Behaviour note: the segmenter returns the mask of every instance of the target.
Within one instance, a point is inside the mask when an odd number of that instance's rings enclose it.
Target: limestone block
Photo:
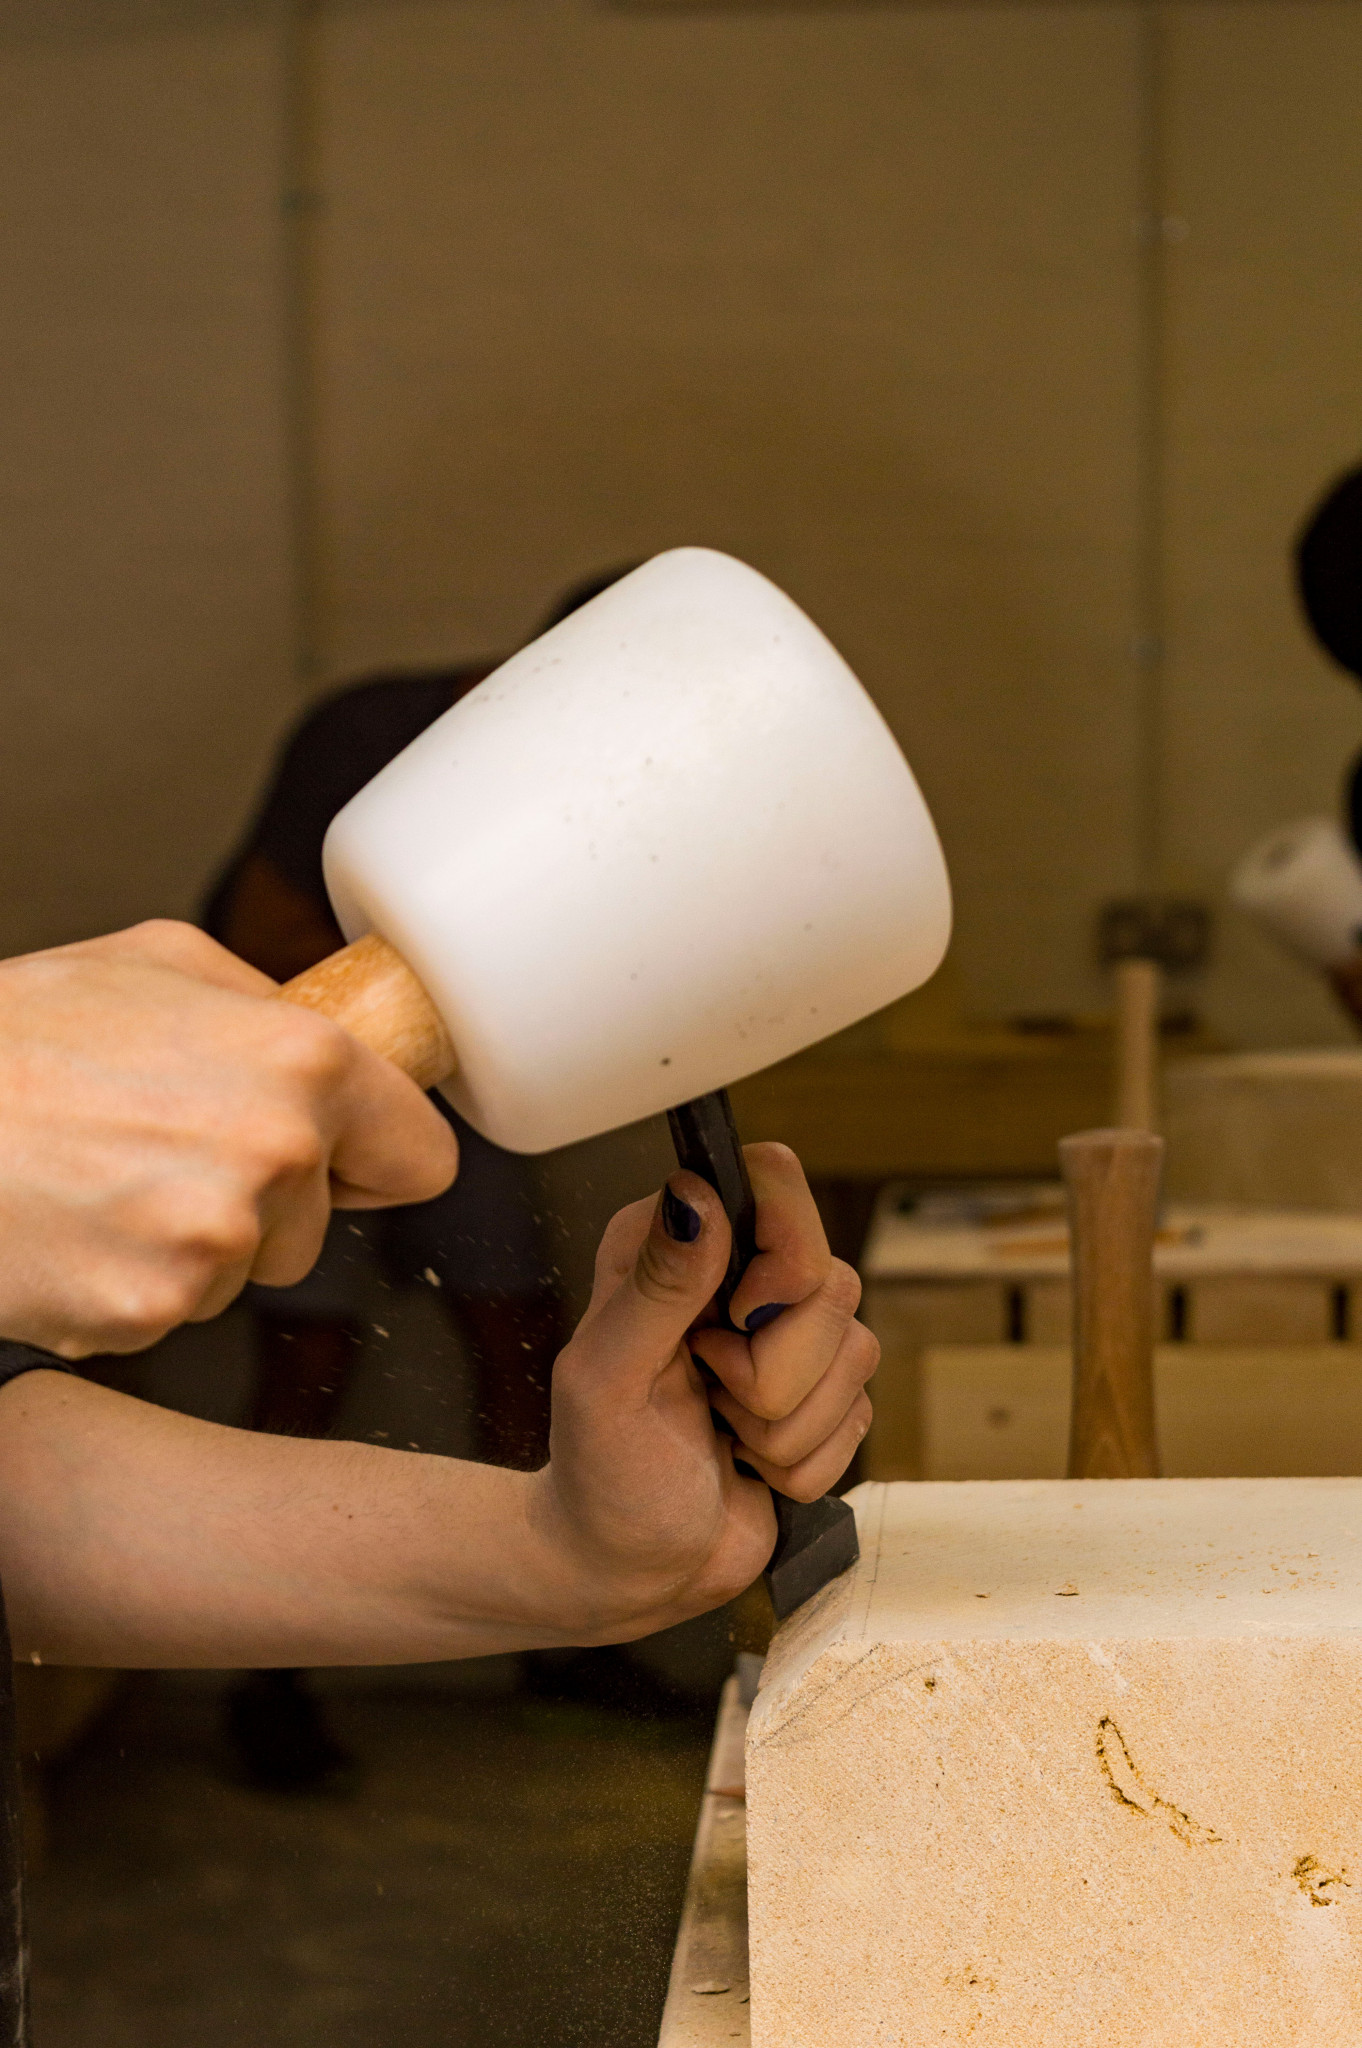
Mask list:
[[[855,1493],[863,1560],[777,1633],[746,1737],[753,2048],[903,2048],[967,2042],[974,2048],[1359,2048],[1362,2025],[1362,1481],[1259,1479],[862,1485]]]

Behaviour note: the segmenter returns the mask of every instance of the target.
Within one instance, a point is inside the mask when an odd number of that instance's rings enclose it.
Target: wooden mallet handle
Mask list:
[[[1155,1477],[1159,1472],[1153,1384],[1154,1300],[1152,1263],[1163,1140],[1143,1130],[1117,1129],[1082,1132],[1060,1141],[1060,1159],[1067,1188],[1071,1239],[1073,1302],[1073,1389],[1068,1473],[1075,1478]]]
[[[422,984],[391,945],[376,934],[366,935],[281,986],[280,998],[325,1014],[370,1048],[395,1064],[426,1090],[451,1076],[458,1062],[444,1023]]]
[[[1113,971],[1116,996],[1116,1079],[1115,1124],[1120,1127],[1153,1132],[1158,1124],[1159,1011],[1163,975],[1159,963],[1149,958],[1129,958],[1117,962]]]

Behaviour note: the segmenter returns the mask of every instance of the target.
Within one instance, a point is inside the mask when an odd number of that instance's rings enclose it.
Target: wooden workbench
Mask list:
[[[869,1049],[851,1032],[734,1085],[729,1092],[745,1139],[778,1138],[797,1150],[811,1179],[959,1178],[972,1176],[1053,1174],[1060,1137],[1110,1121],[1114,1082],[1111,1032],[1093,1027],[1040,1035],[1006,1028],[961,1029]]]
[[[887,1178],[931,1182],[1054,1175],[1059,1139],[1074,1131],[1110,1123],[1115,1095],[1114,1042],[1110,1019],[1055,1020],[1052,1029],[970,1024],[960,1020],[947,977],[851,1029],[730,1088],[739,1129],[747,1140],[781,1139],[799,1154],[811,1182],[835,1255],[857,1264],[877,1190]],[[1163,1048],[1168,1061],[1214,1049],[1214,1041],[1195,1029],[1169,1035]]]
[[[681,1922],[661,2028],[659,2048],[746,2048],[750,2039],[748,1988],[746,1817],[744,1781],[744,1745],[748,1713],[736,1675],[726,1682],[720,1705]]]
[[[879,1479],[1045,1477],[1062,1473],[1068,1402],[1069,1250],[1063,1190],[1057,1184],[965,1189],[922,1200],[911,1188],[883,1190],[862,1256],[863,1316],[882,1343],[882,1361],[874,1385],[875,1420],[864,1447],[862,1475]],[[1163,1213],[1153,1260],[1159,1352],[1155,1372],[1168,1412],[1167,1471],[1192,1476],[1356,1474],[1362,1464],[1362,1215],[1330,1212],[1260,1211],[1171,1203]]]

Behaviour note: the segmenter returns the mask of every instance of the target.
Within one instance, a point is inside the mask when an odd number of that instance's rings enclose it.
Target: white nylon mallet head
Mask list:
[[[650,560],[508,660],[415,740],[337,815],[325,842],[326,883],[348,940],[375,933],[399,954],[428,996],[447,1035],[450,1072],[434,1076],[462,1115],[494,1142],[522,1152],[544,1151],[647,1116],[781,1060],[908,993],[936,970],[950,934],[950,893],[942,850],[918,786],[887,725],[845,662],[793,602],[753,569],[717,552],[685,547]],[[290,986],[295,998],[335,1009],[339,955]],[[379,1043],[382,1007],[371,988],[358,1008],[349,990],[341,1021]]]

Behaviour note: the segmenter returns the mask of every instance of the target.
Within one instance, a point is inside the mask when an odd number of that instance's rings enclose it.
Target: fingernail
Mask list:
[[[788,1304],[775,1302],[759,1306],[748,1315],[745,1322],[745,1329],[750,1334],[754,1334],[771,1323],[784,1312]]]
[[[664,1227],[667,1233],[673,1240],[684,1243],[693,1243],[700,1234],[702,1220],[699,1212],[681,1198],[667,1185],[663,1192],[662,1212]]]

